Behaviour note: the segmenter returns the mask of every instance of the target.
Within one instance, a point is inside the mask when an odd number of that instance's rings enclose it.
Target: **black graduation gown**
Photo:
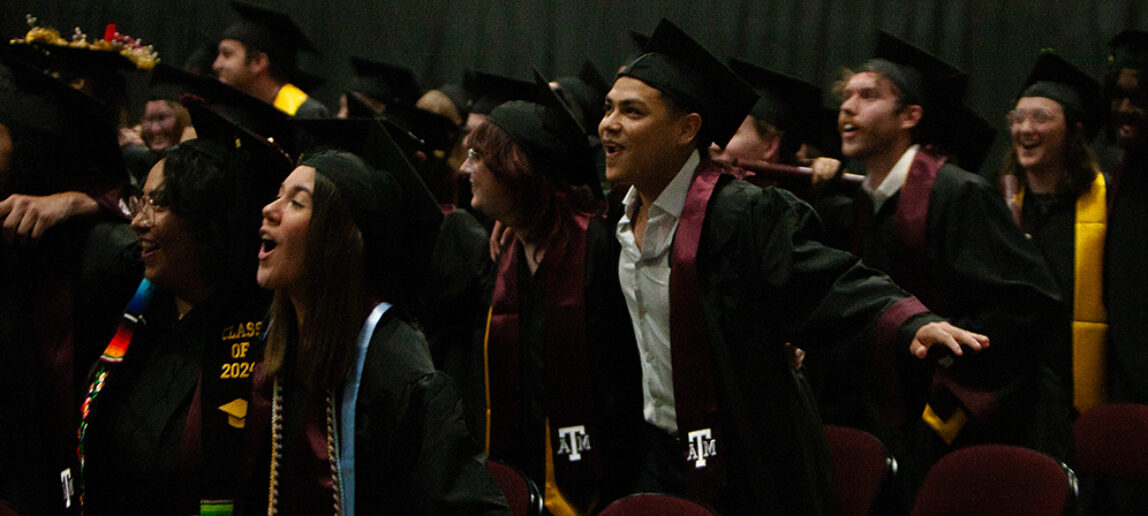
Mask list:
[[[75,440],[81,398],[88,369],[110,339],[116,323],[141,274],[136,236],[125,223],[105,218],[94,220],[72,220],[49,231],[35,247],[0,247],[0,375],[5,385],[0,391],[0,498],[19,510],[30,514],[56,514],[65,511],[59,475],[66,468],[75,468]]]
[[[597,415],[600,427],[591,442],[598,447],[602,473],[595,483],[599,495],[597,507],[601,509],[612,500],[630,493],[644,452],[641,447],[642,397],[638,351],[629,314],[619,285],[617,271],[618,244],[606,220],[591,216],[587,229],[584,296],[589,367],[592,387],[588,404]],[[495,454],[493,458],[505,461],[521,469],[543,490],[545,479],[545,423],[548,401],[546,391],[547,365],[543,363],[544,349],[543,340],[545,285],[542,275],[553,274],[544,260],[532,279],[520,255],[521,270],[517,271],[520,300],[520,385],[525,398],[519,414],[494,413],[492,417],[517,417],[525,434],[517,437],[522,446],[510,454]],[[487,315],[493,294],[496,268],[492,263],[492,272],[484,281],[480,322],[469,350],[468,369],[460,379],[469,428],[481,443],[485,438],[485,376],[483,350]]]
[[[821,227],[812,208],[781,188],[761,189],[743,181],[721,177],[708,205],[696,264],[725,440],[718,452],[728,454],[727,485],[716,506],[724,514],[775,514],[812,515],[837,513],[831,476],[831,463],[820,418],[809,402],[805,386],[794,373],[784,344],[791,341],[815,354],[848,345],[863,347],[856,355],[866,361],[856,366],[871,371],[877,354],[908,355],[908,345],[920,325],[940,319],[926,312],[898,320],[889,308],[911,297],[883,275],[861,264],[856,256],[820,244]],[[894,328],[894,341],[875,344],[871,338],[843,341],[841,335],[870,335],[881,324]]]
[[[1069,353],[1069,343],[1055,338],[1060,308],[1059,290],[1041,255],[1015,224],[996,189],[980,177],[947,163],[938,168],[930,196],[924,231],[925,242],[918,255],[896,237],[895,217],[904,189],[887,200],[878,213],[872,215],[868,197],[861,191],[856,202],[861,220],[861,255],[866,264],[887,272],[899,284],[911,289],[932,311],[962,328],[986,335],[992,340],[988,350],[957,357],[950,367],[937,367],[936,362],[902,361],[903,377],[933,382],[933,387],[903,400],[903,422],[867,419],[853,411],[849,422],[878,434],[899,458],[909,501],[927,470],[942,454],[961,446],[987,442],[1014,444],[1038,449],[1064,460],[1071,460],[1070,400],[1065,397],[1064,380],[1054,374],[1050,362]],[[963,405],[970,420],[948,446],[920,418],[926,402],[946,418],[945,406]],[[837,414],[849,412],[851,399],[822,397],[822,401]],[[969,392],[959,394],[951,389],[953,382]],[[836,368],[825,372],[833,377]]]
[[[1109,215],[1104,260],[1104,296],[1108,314],[1109,334],[1108,359],[1110,378],[1110,401],[1148,403],[1148,294],[1148,270],[1142,263],[1148,253],[1148,152],[1128,152],[1118,167],[1116,184]]]
[[[488,232],[477,219],[467,211],[455,209],[444,216],[431,258],[427,282],[421,289],[415,314],[426,336],[436,367],[459,380],[467,370],[468,350],[476,327],[486,321],[479,321],[479,306],[483,304],[483,276],[492,273],[488,247]]]
[[[455,514],[459,515],[510,514],[500,488],[486,471],[477,446],[468,435],[456,389],[448,376],[435,370],[423,334],[392,309],[383,316],[372,335],[365,360],[356,407],[355,436],[356,514],[377,515]],[[317,425],[321,430],[325,422],[299,422],[299,414],[288,411],[312,403],[325,404],[325,393],[312,392],[296,382],[285,387],[285,398],[293,395],[310,397],[305,403],[285,399],[284,463],[280,471],[279,514],[321,515],[334,513],[330,491],[312,496],[318,482],[329,478],[328,458],[314,455],[301,435],[293,435],[290,429]],[[253,470],[251,493],[242,514],[266,514],[270,441],[268,397],[258,404],[258,425],[253,427],[260,456]],[[267,397],[273,382],[259,376],[260,392]],[[311,472],[318,472],[322,478],[313,478]]]
[[[179,320],[172,297],[157,291],[122,362],[109,373],[107,386],[93,405],[86,437],[85,514],[141,514],[198,513],[200,499],[235,499],[240,495],[237,482],[245,429],[232,425],[221,406],[236,399],[251,400],[251,381],[255,365],[261,361],[260,334],[269,303],[269,294],[254,287],[244,290],[222,290],[196,306]],[[189,425],[188,420],[201,378],[198,419]],[[199,436],[185,435],[185,429],[199,428]]]
[[[327,107],[317,100],[309,96],[298,108],[293,116],[297,118],[326,118],[330,117],[330,113]]]

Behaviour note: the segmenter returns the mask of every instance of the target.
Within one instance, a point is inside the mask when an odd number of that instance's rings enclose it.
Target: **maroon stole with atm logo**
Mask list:
[[[707,207],[723,168],[711,161],[703,159],[689,188],[673,243],[669,289],[670,299],[670,324],[672,374],[679,442],[684,445],[682,453],[686,494],[702,500],[713,501],[725,485],[726,460],[721,447],[722,440],[713,367],[707,336],[696,264]]]
[[[554,453],[546,457],[547,470],[553,470],[554,482],[546,496],[548,502],[568,505],[581,512],[591,511],[597,501],[596,483],[600,472],[600,461],[594,441],[598,427],[597,408],[593,406],[585,309],[586,240],[590,215],[578,214],[567,222],[567,245],[548,248],[545,258],[545,289],[543,358],[546,370],[547,428],[528,428],[520,419],[522,399],[533,394],[520,392],[520,360],[518,264],[521,243],[516,240],[503,254],[498,270],[488,322],[485,349],[487,380],[487,454],[495,458],[521,446],[518,436],[547,431],[548,448]]]

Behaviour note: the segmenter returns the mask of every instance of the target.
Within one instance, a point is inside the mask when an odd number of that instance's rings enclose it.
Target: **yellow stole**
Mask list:
[[[307,94],[292,84],[288,83],[281,87],[275,98],[273,103],[274,107],[292,116],[294,116],[298,109],[308,98]]]
[[[1091,187],[1077,199],[1076,206],[1074,262],[1073,347],[1072,351],[1073,363],[1074,407],[1082,414],[1107,400],[1105,362],[1107,330],[1107,312],[1102,300],[1102,269],[1107,217],[1106,183],[1102,174],[1098,173]],[[1017,194],[1017,203],[1023,206],[1024,189]]]

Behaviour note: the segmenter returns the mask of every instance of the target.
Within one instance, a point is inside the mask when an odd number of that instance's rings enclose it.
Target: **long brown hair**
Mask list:
[[[527,155],[506,132],[493,123],[485,121],[468,136],[465,144],[475,150],[491,173],[512,192],[513,221],[507,221],[523,239],[537,244],[540,250],[564,245],[567,237],[565,221],[570,220],[575,213],[597,213],[604,207],[586,189],[569,185],[532,166]]]
[[[341,384],[350,368],[355,344],[368,303],[368,295],[365,285],[363,238],[333,182],[318,172],[315,176],[311,219],[308,227],[301,295],[306,301],[305,321],[298,321],[293,303],[284,291],[276,290],[272,304],[264,366],[268,376],[283,375],[286,362],[291,362],[295,378],[313,388],[335,388]]]

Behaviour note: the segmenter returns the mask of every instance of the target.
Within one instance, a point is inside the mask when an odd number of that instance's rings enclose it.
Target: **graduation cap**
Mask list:
[[[629,39],[635,51],[639,54],[643,53],[646,45],[650,39],[649,35],[628,28],[627,32]]]
[[[1130,68],[1143,69],[1148,68],[1148,31],[1133,29],[1126,29],[1115,36],[1107,45],[1109,49],[1108,64],[1110,69]]]
[[[1084,126],[1086,136],[1090,140],[1096,136],[1100,127],[1100,115],[1103,109],[1099,83],[1091,76],[1058,55],[1051,52],[1045,52],[1040,55],[1034,68],[1026,79],[1020,97],[1043,97],[1055,101],[1061,105],[1070,122],[1081,122]]]
[[[232,401],[218,407],[218,409],[228,415],[228,424],[235,428],[245,428],[246,417],[248,410],[248,401],[242,398],[237,398]]]
[[[954,106],[963,99],[967,88],[968,78],[967,74],[930,53],[889,33],[883,31],[879,33],[875,58],[866,63],[862,70],[880,73],[893,82],[907,97],[911,104],[921,105],[927,109],[933,105],[952,99]]]
[[[562,96],[585,130],[587,135],[597,136],[597,126],[604,113],[604,99],[610,88],[609,84],[601,73],[590,60],[583,61],[578,76],[566,76],[555,79],[561,90]]]
[[[214,109],[239,125],[258,135],[268,138],[278,145],[291,156],[297,156],[297,149],[293,138],[294,134],[286,122],[290,117],[270,104],[249,95],[214,78],[185,71],[176,67],[159,63],[152,72],[151,82],[152,94],[158,98],[177,99],[184,94],[191,94],[203,99]]]
[[[628,64],[618,73],[618,77],[627,76],[640,80],[666,94],[687,111],[700,113],[702,120],[702,127],[699,138],[714,142],[723,148],[735,133],[757,99],[757,95],[749,85],[708,51],[670,21],[662,19],[644,49],[645,53]]]
[[[473,100],[462,84],[454,83],[446,83],[436,89],[447,97],[455,107],[459,114],[462,121],[465,121],[473,106]]]
[[[324,160],[324,154],[308,154],[302,161],[302,165],[313,166],[335,183],[362,233],[367,257],[368,278],[379,288],[397,287],[401,289],[400,298],[410,299],[424,277],[443,217],[440,206],[407,158],[382,120],[364,119],[295,119],[292,124],[309,133],[311,152],[322,148],[343,150],[358,155],[372,170],[350,168]],[[395,292],[383,292],[393,296]]]
[[[421,143],[420,151],[440,151],[447,152],[454,146],[461,134],[461,128],[446,117],[422,108],[400,104],[388,106],[384,118],[414,135]]]
[[[463,87],[470,95],[473,100],[470,112],[478,114],[487,115],[497,106],[511,100],[534,98],[535,92],[533,83],[482,71],[468,70],[464,77]]]
[[[232,5],[241,17],[240,21],[228,28],[220,39],[234,39],[249,47],[256,49],[268,55],[270,61],[290,72],[295,70],[297,53],[301,51],[316,52],[316,48],[296,23],[286,13],[242,2],[232,1]]]
[[[968,82],[967,74],[926,51],[888,33],[882,31],[878,38],[876,57],[865,64],[861,71],[877,72],[893,82],[905,96],[908,103],[923,106],[923,116],[916,129],[916,143],[939,143],[946,146],[949,138],[960,138],[959,133],[952,130],[952,125],[959,122],[960,113]]]
[[[68,84],[23,61],[13,53],[6,50],[0,53],[0,59],[10,72],[6,82],[0,89],[0,122],[15,132],[51,143],[51,170],[36,170],[38,174],[84,179],[113,177],[117,182],[125,178],[125,166],[119,145],[113,113],[103,102],[72,87]]]
[[[525,152],[533,169],[574,187],[587,186],[597,197],[602,198],[602,192],[593,155],[583,129],[578,123],[565,102],[549,87],[549,83],[535,70],[535,94],[533,100],[517,100],[504,103],[491,111],[488,121],[496,125],[508,134]]]
[[[995,126],[969,106],[963,104],[955,112],[950,130],[955,137],[948,139],[942,150],[956,159],[956,163],[962,168],[975,173],[979,170],[993,144],[997,132]]]
[[[729,62],[730,68],[754,88],[760,97],[751,110],[750,114],[785,132],[792,134],[798,143],[804,143],[815,140],[821,119],[822,101],[822,91],[819,87],[791,76],[757,66],[741,59],[731,58]]]
[[[414,105],[422,91],[414,74],[409,68],[352,56],[350,60],[355,76],[349,90],[383,102],[389,106],[393,104],[401,104]]]
[[[263,190],[273,192],[294,167],[294,160],[277,144],[241,125],[213,107],[204,99],[191,95],[184,95],[180,102],[187,108],[196,131],[197,139],[213,141],[229,149],[238,149],[246,153],[248,160],[248,168],[257,173],[257,182],[264,186]]]

